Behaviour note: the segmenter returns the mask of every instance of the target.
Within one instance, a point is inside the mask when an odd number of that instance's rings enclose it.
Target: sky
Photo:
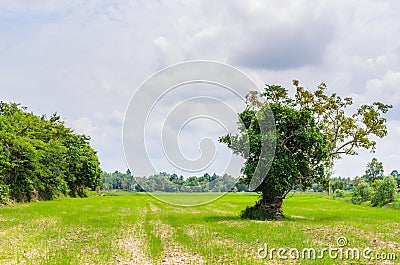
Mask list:
[[[191,60],[209,60],[233,66],[251,78],[259,89],[266,84],[284,85],[293,94],[292,79],[298,79],[304,87],[313,90],[322,82],[343,97],[354,97],[355,106],[380,101],[394,106],[387,115],[388,136],[378,140],[375,154],[360,149],[358,157],[346,157],[336,162],[334,176],[350,177],[363,174],[367,163],[374,157],[383,162],[387,175],[394,169],[400,169],[400,88],[400,4],[397,0],[363,1],[209,1],[195,0],[173,1],[108,1],[90,0],[86,1],[0,0],[0,100],[20,103],[39,115],[57,112],[74,131],[91,136],[91,144],[98,153],[102,168],[107,171],[127,170],[122,137],[125,113],[131,101],[143,82],[155,73],[171,65]],[[178,148],[185,157],[194,160],[205,154],[210,157],[222,156],[210,170],[222,170],[229,152],[216,142],[218,136],[224,133],[225,128],[215,119],[198,119],[200,111],[189,121],[185,120],[176,125],[181,131]],[[200,93],[221,99],[219,104],[225,103],[229,106],[241,106],[234,96],[205,84],[197,86],[192,84],[181,90],[177,89],[162,100],[154,112],[164,116],[150,116],[148,131],[168,113],[173,110],[171,125],[184,116],[177,112],[181,103],[192,99]],[[171,166],[160,162],[167,154],[161,151],[155,138],[149,133],[143,136],[148,144],[147,154],[159,171],[171,171]],[[200,110],[213,102],[203,101],[187,105]],[[143,125],[137,125],[137,133],[144,133]],[[133,161],[133,169],[140,168],[140,162]],[[182,108],[181,113],[191,113]],[[215,151],[208,154],[210,148]]]

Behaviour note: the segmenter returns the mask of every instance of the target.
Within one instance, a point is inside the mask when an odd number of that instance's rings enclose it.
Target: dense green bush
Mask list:
[[[332,183],[332,188],[334,192],[337,190],[344,190],[345,188],[345,184],[343,180],[339,179],[332,181],[333,185]]]
[[[101,171],[96,153],[90,146],[89,142],[90,138],[84,135],[75,134],[71,129],[66,127],[59,116],[55,114],[48,119],[44,116],[39,117],[17,104],[0,102],[0,200],[8,198],[17,202],[52,199],[64,195],[83,196],[85,188],[97,189],[101,182]]]
[[[391,176],[386,176],[383,180],[378,182],[376,186],[374,194],[372,198],[372,205],[375,206],[382,206],[394,201],[396,199],[397,183],[395,179]]]
[[[360,204],[364,202],[369,201],[371,200],[372,190],[372,189],[369,184],[363,181],[362,181],[357,185],[358,186],[354,188],[352,198],[351,200],[353,204]]]
[[[345,196],[345,195],[344,191],[340,189],[336,189],[333,196],[335,198],[344,198]]]

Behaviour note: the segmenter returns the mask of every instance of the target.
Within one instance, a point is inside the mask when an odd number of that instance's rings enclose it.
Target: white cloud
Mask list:
[[[0,6],[0,99],[20,102],[39,114],[50,114],[56,111],[75,129],[91,135],[105,170],[126,169],[122,151],[121,126],[126,107],[132,94],[147,77],[166,66],[186,60],[201,59],[232,63],[255,79],[260,88],[264,82],[281,84],[291,88],[291,79],[299,79],[306,87],[313,88],[323,81],[342,96],[354,96],[358,105],[378,100],[395,105],[389,113],[389,136],[378,143],[377,157],[390,167],[394,167],[400,156],[393,146],[398,146],[398,141],[393,131],[397,132],[400,118],[400,96],[398,86],[400,79],[400,3],[396,1],[377,1],[367,0],[362,2],[340,1],[202,1],[128,1],[124,2],[92,0],[88,1],[1,1]],[[371,155],[361,152],[359,157],[341,160],[336,167],[337,174],[346,175],[361,174]],[[234,104],[234,100],[224,97],[226,101]]]
[[[83,117],[77,120],[72,123],[72,126],[77,133],[82,134],[89,135],[87,136],[93,135],[96,133],[97,129],[97,127],[93,125],[91,121],[86,117]]]
[[[365,94],[364,92],[362,96],[367,100],[373,99],[375,100],[382,101],[388,104],[400,105],[400,72],[395,72],[389,71],[384,75],[382,79],[372,79],[367,81]]]
[[[158,37],[153,41],[155,45],[161,49],[161,50],[166,51],[167,51],[168,47],[169,47],[168,42],[163,36],[160,36]]]

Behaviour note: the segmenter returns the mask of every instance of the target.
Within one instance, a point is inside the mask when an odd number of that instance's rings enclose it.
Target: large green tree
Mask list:
[[[283,200],[296,184],[304,188],[311,187],[312,183],[323,181],[325,175],[322,162],[327,158],[329,152],[325,135],[320,130],[314,118],[312,111],[306,108],[298,109],[294,101],[289,98],[285,88],[278,86],[266,86],[264,95],[266,101],[261,101],[252,93],[248,95],[247,108],[239,116],[239,135],[226,135],[220,138],[221,142],[225,143],[234,153],[242,155],[246,160],[243,170],[243,182],[250,184],[253,178],[261,178],[261,183],[254,189],[261,194],[260,199],[254,206],[248,208],[242,212],[242,217],[254,219],[272,219],[284,217],[281,209]],[[262,145],[272,142],[271,136],[275,138],[276,147],[275,154],[268,173],[265,177],[260,175],[263,170],[257,171],[260,166],[270,163],[269,158],[262,155]],[[262,130],[263,119],[268,119],[270,110],[274,114],[275,130]],[[273,131],[274,135],[268,135]],[[248,149],[243,146],[249,145]]]
[[[7,198],[11,200],[19,201],[44,200],[67,194],[84,196],[84,188],[96,189],[101,184],[101,173],[96,153],[90,146],[88,137],[73,133],[71,129],[66,127],[59,116],[55,114],[48,119],[44,116],[37,116],[17,104],[0,102],[0,176],[1,202]]]

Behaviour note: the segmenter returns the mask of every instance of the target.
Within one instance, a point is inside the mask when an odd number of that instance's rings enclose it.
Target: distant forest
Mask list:
[[[226,174],[222,176],[214,174],[210,175],[207,173],[199,177],[193,176],[186,178],[177,175],[164,172],[146,177],[134,177],[128,169],[125,173],[117,171],[111,173],[103,172],[102,177],[102,185],[101,189],[104,191],[115,190],[122,190],[140,192],[152,192],[156,191],[165,192],[249,192],[248,187],[238,179]],[[358,185],[365,177],[356,177],[352,179],[350,177],[342,178],[344,177],[331,178],[332,188],[333,193],[337,190],[348,191],[353,191],[354,187]],[[304,189],[296,184],[293,188],[292,191],[326,192],[328,189],[327,183],[323,184],[319,183],[314,183],[310,188]],[[397,171],[393,171],[391,175],[397,179],[400,189],[400,179]]]
[[[155,192],[153,191],[167,192],[242,192],[240,191],[248,192],[248,187],[238,179],[226,174],[222,176],[216,175],[215,173],[211,175],[207,173],[199,177],[193,176],[186,178],[173,174],[169,174],[164,172],[146,177],[134,177],[128,169],[125,173],[117,171],[111,173],[103,172],[102,183],[102,190],[123,190],[141,192]],[[344,178],[339,177],[337,178],[332,178],[332,188],[334,192],[336,189],[350,191],[353,189],[354,181],[348,177]],[[306,191],[321,192],[327,191],[327,185],[316,183]],[[301,191],[302,188],[294,185],[293,190]]]
[[[248,191],[247,186],[239,182],[238,179],[226,174],[221,176],[215,174],[211,175],[207,173],[199,177],[193,176],[186,178],[173,174],[169,174],[164,172],[146,177],[134,177],[128,169],[127,172],[123,173],[116,171],[112,173],[103,172],[102,183],[102,190],[114,190],[116,189],[140,192],[148,191],[149,192],[159,191],[168,192],[224,192],[233,191],[237,192],[244,191]]]

